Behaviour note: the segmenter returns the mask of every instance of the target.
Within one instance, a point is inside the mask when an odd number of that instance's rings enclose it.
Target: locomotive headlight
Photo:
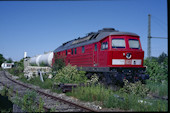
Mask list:
[[[131,53],[127,53],[126,56],[127,59],[130,59],[132,57]]]

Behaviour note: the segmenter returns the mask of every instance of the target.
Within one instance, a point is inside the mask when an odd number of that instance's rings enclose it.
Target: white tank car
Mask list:
[[[52,66],[52,64],[53,52],[49,52],[41,55],[38,55],[29,59],[31,60],[29,61],[30,65],[35,65],[40,66],[42,64],[48,66]]]

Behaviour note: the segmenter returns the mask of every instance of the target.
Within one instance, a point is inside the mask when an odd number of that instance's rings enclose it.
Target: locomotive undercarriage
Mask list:
[[[110,67],[82,67],[84,68],[79,68],[77,69],[85,71],[87,72],[87,76],[89,79],[91,75],[92,76],[95,72],[99,78],[99,80],[108,85],[112,84],[117,85],[123,86],[124,84],[123,79],[127,79],[128,81],[133,83],[140,80],[143,83],[145,83],[145,80],[148,79],[149,79],[149,75],[145,74],[145,70],[147,69],[143,68],[126,68],[120,67],[116,68]]]

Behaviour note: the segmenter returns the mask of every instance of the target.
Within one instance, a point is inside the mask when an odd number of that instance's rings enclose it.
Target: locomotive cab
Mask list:
[[[144,52],[141,45],[139,36],[129,35],[112,35],[102,41],[101,44],[101,50],[107,51],[107,64],[106,62],[107,67],[110,67],[109,71],[113,72],[111,76],[112,76],[116,77],[113,79],[117,79],[122,82],[124,78],[130,80],[128,81],[134,82],[140,80],[143,82],[144,80],[149,78],[149,76],[144,74],[146,69],[145,68],[143,65]]]
[[[112,52],[111,59],[112,57],[111,67],[115,67],[119,66],[119,67],[123,66],[128,67],[143,67],[144,50],[143,52],[141,45],[139,38],[140,37],[126,36],[111,36],[111,42],[110,47],[111,45],[111,49],[110,51]]]

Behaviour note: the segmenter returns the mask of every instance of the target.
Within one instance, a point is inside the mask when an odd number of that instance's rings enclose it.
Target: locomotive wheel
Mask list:
[[[89,79],[91,79],[91,76],[94,74],[90,73],[86,73],[86,77]]]
[[[102,85],[103,83],[106,87],[108,85],[105,77],[102,77],[102,81],[101,79]]]
[[[103,75],[102,82],[103,80],[104,84],[108,86],[113,84],[113,78],[111,73],[104,72]]]
[[[118,83],[115,82],[117,82],[113,75],[114,74],[110,74],[110,77],[112,82],[110,83],[108,83],[106,77],[102,74],[101,73],[102,77],[100,79],[100,83],[104,85],[105,87],[115,91],[119,90],[121,87]]]

